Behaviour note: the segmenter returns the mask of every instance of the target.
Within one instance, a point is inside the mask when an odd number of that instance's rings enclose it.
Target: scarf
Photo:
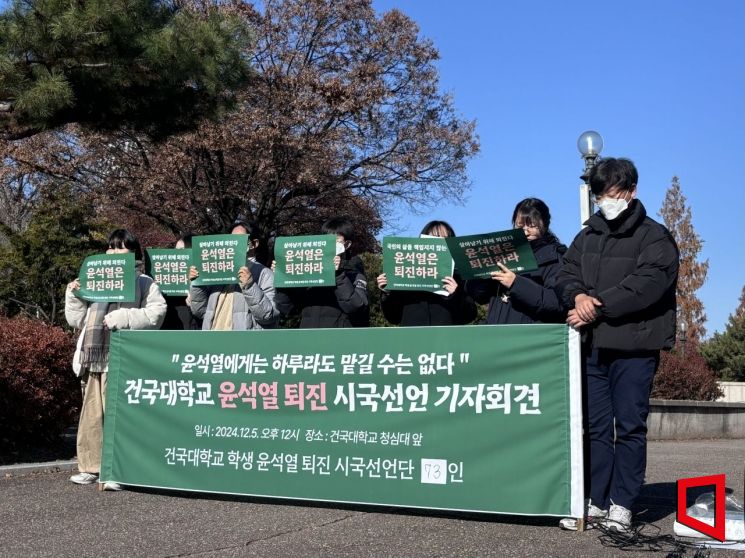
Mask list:
[[[103,323],[104,317],[112,309],[121,308],[121,304],[117,303],[100,302],[91,304],[85,326],[85,335],[81,346],[80,361],[82,367],[92,369],[93,372],[103,372],[106,368],[109,358],[110,331]],[[135,284],[139,293],[139,277],[143,273],[144,265],[142,260],[135,260]]]
[[[103,322],[105,316],[108,312],[109,306],[109,302],[101,302],[91,304],[86,322],[84,338],[82,343],[80,357],[80,363],[83,368],[91,368],[95,371],[103,371],[108,363],[109,354],[110,332]]]
[[[228,331],[233,329],[233,312],[234,298],[236,295],[234,285],[226,285],[219,294],[211,326],[211,330],[219,330]]]

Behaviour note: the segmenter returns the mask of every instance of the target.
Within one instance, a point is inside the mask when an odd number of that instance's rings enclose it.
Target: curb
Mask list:
[[[64,461],[55,461],[42,463],[20,464],[4,466],[0,466],[0,479],[10,477],[27,475],[37,473],[46,473],[68,471],[77,471],[77,460],[68,460]]]

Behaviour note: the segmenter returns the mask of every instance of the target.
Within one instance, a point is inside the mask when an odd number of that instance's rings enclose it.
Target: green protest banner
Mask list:
[[[147,249],[148,263],[147,273],[159,284],[162,294],[173,296],[184,296],[189,294],[188,274],[191,258],[191,250],[181,249]]]
[[[240,268],[246,265],[246,256],[248,240],[248,235],[234,234],[198,236],[192,238],[192,253],[191,264],[197,268],[199,275],[192,283],[196,286],[206,286],[218,284],[225,284],[238,283],[238,273]]]
[[[468,279],[489,277],[491,272],[500,270],[496,263],[501,263],[515,273],[537,269],[537,264],[531,247],[522,228],[485,234],[445,238],[456,267],[463,279]]]
[[[329,286],[335,286],[335,269],[333,261],[336,254],[336,237],[332,235],[316,235],[312,236],[279,237],[276,239],[274,252],[276,261],[274,281],[275,287],[291,288],[296,287]]]
[[[445,277],[453,275],[453,262],[444,239],[437,237],[394,237],[390,236],[383,239],[383,269],[387,279],[386,290],[418,290],[436,292],[447,294],[444,290],[442,281]]]
[[[133,302],[135,298],[135,256],[132,252],[122,254],[100,254],[87,257],[82,264],[79,274],[80,289],[75,293],[77,297],[90,302]]]
[[[144,487],[352,503],[515,514],[581,516],[583,509],[579,336],[564,325],[535,324],[511,326],[460,326],[428,328],[355,328],[335,330],[263,330],[232,332],[123,331],[112,334],[101,479]]]

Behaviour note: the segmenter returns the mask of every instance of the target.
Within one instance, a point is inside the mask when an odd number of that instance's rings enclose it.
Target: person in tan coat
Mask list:
[[[73,369],[80,378],[83,389],[83,400],[77,436],[78,473],[69,478],[75,484],[91,484],[97,480],[100,472],[105,402],[106,380],[108,367],[110,332],[122,329],[158,329],[164,318],[167,306],[158,286],[150,277],[141,273],[142,254],[139,242],[131,233],[123,229],[117,229],[110,234],[108,254],[133,252],[137,261],[136,292],[135,301],[130,303],[90,303],[75,296],[75,292],[81,288],[78,278],[69,283],[65,295],[65,316],[69,325],[81,330],[73,360]],[[104,483],[103,490],[120,490],[118,483]]]

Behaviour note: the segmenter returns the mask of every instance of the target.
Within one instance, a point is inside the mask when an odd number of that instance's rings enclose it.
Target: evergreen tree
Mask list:
[[[743,287],[740,298],[738,307],[735,312],[734,317],[739,319],[740,318],[745,318],[745,287]]]
[[[382,255],[378,253],[367,252],[360,255],[364,265],[367,281],[368,299],[370,315],[370,327],[391,327],[391,325],[383,316],[381,305],[381,292],[377,284],[377,277],[382,271]]]
[[[691,210],[681,189],[678,177],[674,176],[670,187],[667,191],[660,212],[661,217],[677,243],[680,254],[680,265],[677,289],[678,323],[679,339],[684,333],[687,342],[699,343],[705,335],[706,316],[703,305],[696,293],[705,282],[709,265],[708,260],[701,262],[697,260],[704,243],[693,227]]]
[[[0,312],[10,316],[21,313],[55,324],[64,324],[63,306],[65,285],[76,277],[83,258],[90,254],[104,251],[106,244],[106,224],[96,222],[93,216],[93,205],[74,192],[67,186],[61,186],[52,194],[46,195],[34,213],[27,227],[21,231],[15,232],[5,225],[0,227],[8,240],[0,250]]]
[[[239,15],[241,3],[177,0],[79,0],[15,0],[0,16],[0,133],[7,139],[17,139],[69,123],[77,123],[99,129],[116,129],[125,125],[159,137],[192,125],[203,115],[217,115],[233,101],[234,90],[248,81],[249,73],[246,52],[250,37],[244,18]]]
[[[712,339],[704,343],[701,348],[701,352],[710,368],[716,371],[721,379],[731,381],[745,381],[745,287],[740,299],[740,303],[734,314],[730,315],[726,330],[722,333],[715,333]]]
[[[115,131],[62,129],[13,142],[0,156],[14,165],[0,170],[0,189],[4,173],[53,172],[98,195],[98,207],[113,205],[153,219],[171,233],[224,231],[239,214],[256,221],[270,235],[308,234],[317,231],[325,220],[336,215],[350,215],[358,237],[354,245],[358,252],[374,250],[382,219],[406,203],[417,210],[438,207],[444,200],[460,201],[470,184],[466,166],[479,149],[474,122],[460,118],[451,96],[441,90],[436,64],[439,55],[432,42],[422,37],[415,22],[396,9],[380,14],[369,0],[268,0],[261,3],[261,11],[235,12],[255,34],[257,47],[250,54],[250,65],[254,70],[249,85],[236,91],[237,107],[216,120],[204,119],[192,130],[157,141],[127,127]],[[228,0],[201,0],[223,6]]]

